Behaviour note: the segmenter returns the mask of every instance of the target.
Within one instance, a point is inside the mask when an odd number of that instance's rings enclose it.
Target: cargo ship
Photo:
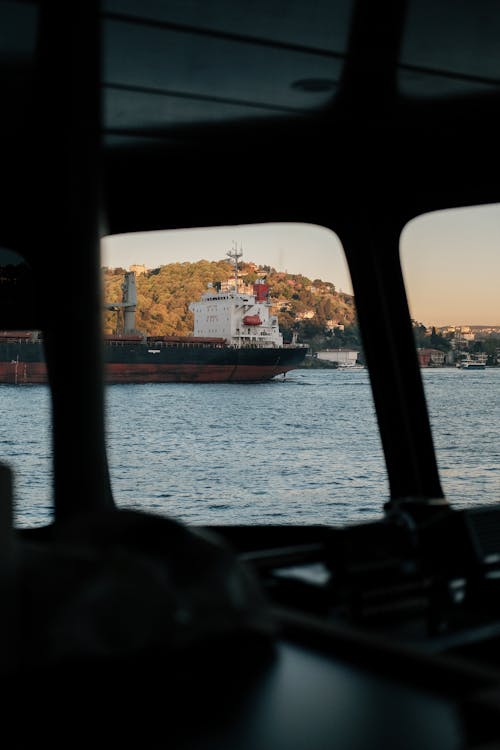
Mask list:
[[[308,350],[307,345],[295,343],[284,344],[276,316],[272,315],[268,284],[258,279],[249,295],[238,290],[238,259],[242,254],[235,251],[226,253],[235,263],[234,288],[223,291],[220,284],[210,285],[199,301],[193,302],[189,306],[194,315],[194,330],[192,336],[176,336],[172,335],[146,336],[135,329],[135,315],[137,302],[135,272],[126,272],[122,287],[122,300],[118,303],[107,303],[104,308],[123,313],[123,327],[120,333],[104,336],[105,382],[110,383],[196,382],[256,382],[270,380],[302,365]],[[10,331],[0,333],[0,383],[33,384],[48,382],[44,357],[43,340],[38,332]]]

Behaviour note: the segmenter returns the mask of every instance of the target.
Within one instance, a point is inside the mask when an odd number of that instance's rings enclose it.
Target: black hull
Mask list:
[[[299,367],[303,364],[307,348],[294,346],[278,348],[235,348],[202,344],[151,344],[123,342],[112,342],[104,345],[105,377],[106,383],[192,382],[252,382],[265,381]],[[42,343],[9,343],[0,343],[0,383],[30,384],[48,382]]]

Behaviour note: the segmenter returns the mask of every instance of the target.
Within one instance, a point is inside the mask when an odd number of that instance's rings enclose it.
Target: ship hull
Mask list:
[[[194,345],[158,346],[142,344],[119,343],[118,345],[105,345],[104,351],[105,367],[105,382],[110,383],[156,383],[183,382],[187,383],[232,382],[259,382],[266,381],[300,367],[304,360],[307,349],[303,347],[261,348],[234,348],[223,346]],[[35,384],[47,382],[47,372],[43,357],[43,346],[39,343],[7,343],[0,345],[0,382],[14,384]]]

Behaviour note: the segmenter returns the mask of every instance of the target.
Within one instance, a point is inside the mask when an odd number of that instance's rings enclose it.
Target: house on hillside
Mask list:
[[[147,269],[145,265],[143,264],[132,264],[134,265],[130,265],[129,270],[130,272],[134,272],[136,276],[139,276],[146,273]]]
[[[297,321],[306,320],[310,320],[315,317],[315,311],[313,310],[306,310],[306,311],[299,313],[296,314],[296,319]]]

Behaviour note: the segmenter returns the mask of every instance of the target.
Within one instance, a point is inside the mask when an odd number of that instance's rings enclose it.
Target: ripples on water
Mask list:
[[[426,392],[442,484],[445,494],[455,506],[464,507],[474,504],[500,502],[500,368],[488,368],[484,371],[466,371],[449,368],[424,371],[424,387]]]
[[[106,392],[108,448],[113,490],[118,506],[143,509],[194,524],[246,524],[269,523],[339,524],[381,517],[383,504],[388,498],[388,485],[367,371],[297,370],[281,379],[261,384],[165,384],[108,386]],[[500,403],[498,397],[500,369],[475,372],[445,369],[423,371],[443,486],[449,499],[458,505],[499,501],[500,497],[499,454]],[[47,386],[0,386],[3,410],[0,428],[0,447],[3,458],[15,469],[16,517],[17,526],[44,524],[51,519],[49,397]]]

